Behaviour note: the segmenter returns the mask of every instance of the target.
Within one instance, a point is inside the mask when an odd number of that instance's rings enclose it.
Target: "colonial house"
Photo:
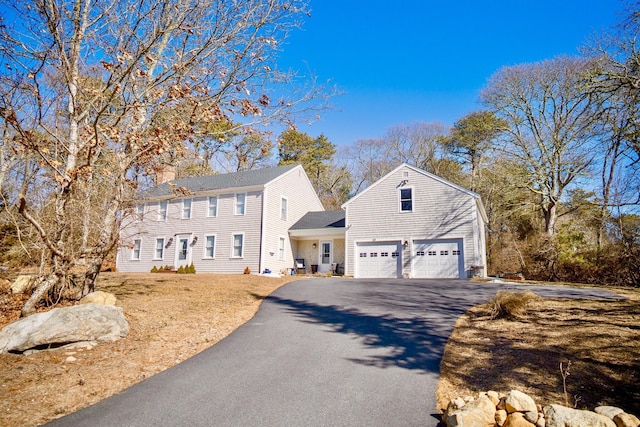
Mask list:
[[[301,165],[291,165],[234,173],[169,180],[140,194],[135,213],[121,231],[121,247],[117,256],[117,270],[125,272],[149,272],[153,267],[168,266],[175,268],[193,263],[197,272],[242,273],[247,269],[254,274],[268,269],[275,272],[291,268],[294,263],[294,252],[288,232],[289,228],[310,210],[323,210],[322,205]]]
[[[463,278],[486,274],[485,233],[486,215],[479,195],[418,168],[402,164],[346,203],[338,211],[324,211],[302,167],[297,165],[205,177],[169,181],[151,189],[141,196],[137,216],[123,231],[122,240],[125,244],[118,253],[118,270],[123,271],[149,271],[153,265],[171,265],[175,267],[193,262],[198,272],[240,273],[248,266],[252,272],[300,270],[307,272],[333,272],[357,278]],[[176,189],[188,192],[188,196],[176,197]]]

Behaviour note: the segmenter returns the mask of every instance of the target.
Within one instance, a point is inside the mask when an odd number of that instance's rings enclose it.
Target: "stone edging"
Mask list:
[[[451,400],[446,410],[442,416],[442,425],[448,427],[466,426],[507,427],[571,427],[575,426],[586,427],[640,427],[640,421],[636,416],[626,413],[622,409],[610,406],[600,406],[591,411],[574,409],[554,404],[543,406],[537,404],[532,397],[514,389],[502,397],[495,391],[482,392],[476,397],[456,398]]]

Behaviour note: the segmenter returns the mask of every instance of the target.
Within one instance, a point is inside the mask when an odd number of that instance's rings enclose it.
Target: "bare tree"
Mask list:
[[[536,63],[503,68],[491,77],[488,86],[482,93],[483,102],[500,118],[508,123],[502,149],[509,155],[526,166],[529,171],[528,182],[523,183],[537,198],[545,219],[545,231],[549,237],[554,235],[559,205],[564,192],[577,178],[586,174],[597,153],[594,149],[594,137],[601,112],[601,102],[597,94],[585,89],[585,82],[595,63],[587,59],[570,57],[560,57],[555,59]]]
[[[18,195],[18,211],[36,229],[47,252],[47,269],[23,310],[23,316],[33,312],[37,303],[54,290],[70,290],[78,296],[91,291],[105,257],[117,243],[120,223],[135,189],[134,171],[148,173],[165,157],[179,158],[195,137],[213,138],[232,131],[278,120],[286,122],[317,107],[324,92],[312,82],[300,84],[295,74],[278,72],[275,61],[281,42],[307,12],[304,0],[240,0],[232,1],[154,0],[43,0],[39,2],[2,0],[2,8],[11,11],[13,20],[0,26],[0,52],[5,67],[0,73],[0,116],[12,137],[2,140],[26,162],[37,161],[42,171],[37,181],[23,181]],[[205,126],[209,123],[222,123],[226,126]]]

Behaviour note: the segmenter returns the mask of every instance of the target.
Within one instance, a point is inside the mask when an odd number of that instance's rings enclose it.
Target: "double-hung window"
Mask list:
[[[400,208],[401,212],[413,212],[413,193],[412,188],[401,188],[400,191]]]
[[[133,245],[132,251],[132,255],[131,259],[134,260],[140,260],[141,258],[141,239],[135,239]]]
[[[144,214],[145,208],[145,204],[143,203],[136,205],[136,212],[140,219],[142,219]]]
[[[193,199],[183,199],[182,214],[182,219],[189,219],[191,218],[192,200]]]
[[[204,257],[210,259],[216,258],[215,257],[215,235],[207,235],[205,238],[205,250]]]
[[[244,234],[239,233],[233,235],[232,242],[233,247],[232,248],[232,257],[235,258],[242,258],[243,256],[243,246]]]
[[[216,196],[212,196],[208,198],[208,216],[211,217],[216,217],[217,215],[217,209],[218,199]]]
[[[244,215],[245,213],[246,193],[237,193],[235,199],[235,215]]]
[[[167,217],[168,202],[166,201],[161,201],[159,202],[158,219],[160,221],[166,221]]]
[[[158,260],[162,260],[164,255],[164,238],[157,238],[156,241],[155,251],[154,255],[154,259]]]
[[[280,215],[282,220],[287,220],[288,200],[286,197],[281,197],[281,204]]]
[[[284,237],[280,237],[279,240],[279,244],[278,249],[279,259],[282,260],[285,258],[285,246],[286,240]]]

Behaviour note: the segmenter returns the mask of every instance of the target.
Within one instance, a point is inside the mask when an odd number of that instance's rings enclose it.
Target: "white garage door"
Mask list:
[[[422,241],[414,241],[413,248],[412,257],[413,277],[420,278],[458,278],[463,277],[464,271],[464,259],[462,249],[462,240],[426,240]]]
[[[389,243],[372,242],[368,243],[358,243],[356,253],[357,264],[356,277],[361,278],[396,278],[401,277],[400,247],[400,243]]]

